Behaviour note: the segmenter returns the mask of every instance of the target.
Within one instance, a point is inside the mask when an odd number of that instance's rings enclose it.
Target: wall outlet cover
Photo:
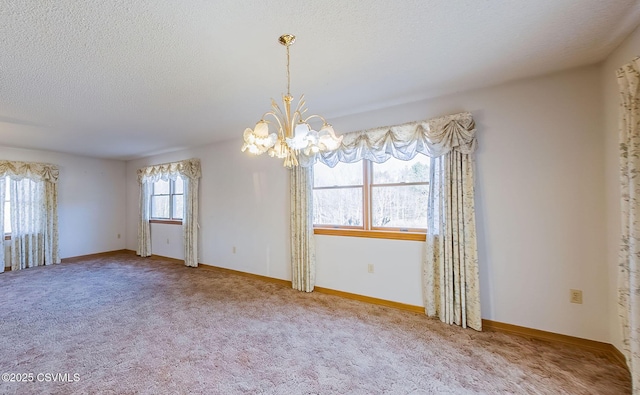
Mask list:
[[[581,304],[583,303],[582,290],[580,290],[570,289],[570,302],[572,303]]]

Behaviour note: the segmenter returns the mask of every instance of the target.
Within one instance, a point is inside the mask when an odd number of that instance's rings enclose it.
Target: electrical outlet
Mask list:
[[[374,273],[374,265],[372,264],[368,264],[368,273]]]
[[[236,246],[233,246],[232,249],[232,253],[235,254],[236,252]]]
[[[169,244],[170,244],[170,240],[171,239],[167,238],[166,243]]]
[[[119,232],[117,235],[118,240],[119,239],[121,238],[121,234]]]
[[[571,303],[582,304],[583,302],[582,290],[580,290],[570,289],[570,301]]]

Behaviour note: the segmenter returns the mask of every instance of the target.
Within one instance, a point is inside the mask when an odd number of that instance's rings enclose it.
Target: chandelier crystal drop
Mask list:
[[[299,165],[298,156],[303,155],[311,158],[320,152],[337,150],[342,141],[342,136],[337,137],[331,125],[321,115],[311,115],[305,118],[304,115],[306,111],[304,95],[301,96],[293,112],[291,108],[293,97],[290,93],[290,63],[289,48],[295,41],[295,36],[286,34],[279,37],[279,42],[286,47],[287,55],[287,94],[282,97],[284,112],[273,98],[271,102],[271,111],[266,112],[252,130],[248,128],[243,132],[244,143],[241,150],[257,155],[267,153],[272,157],[284,159],[284,166],[288,168]],[[315,119],[321,121],[321,127],[319,131],[314,130],[309,122]],[[269,133],[269,124],[276,125],[278,129],[277,133]]]

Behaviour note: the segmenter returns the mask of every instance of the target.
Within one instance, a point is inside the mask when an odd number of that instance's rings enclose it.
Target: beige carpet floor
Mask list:
[[[0,274],[0,373],[33,373],[35,382],[0,382],[1,394],[385,394],[630,394],[630,383],[627,371],[604,358],[582,350],[496,333],[476,331],[449,326],[421,315],[317,293],[305,294],[268,282],[209,270],[188,268],[166,260],[138,257],[124,253],[112,256]],[[56,373],[68,374],[66,383],[53,382]]]

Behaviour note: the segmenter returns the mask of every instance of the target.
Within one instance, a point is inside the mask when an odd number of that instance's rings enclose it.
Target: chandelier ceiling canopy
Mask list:
[[[285,34],[279,37],[279,42],[286,47],[287,55],[287,94],[282,96],[283,110],[275,100],[271,98],[271,110],[265,113],[253,129],[248,128],[243,132],[244,143],[241,150],[257,155],[267,152],[272,157],[284,159],[284,166],[288,168],[299,165],[298,156],[303,155],[311,157],[320,152],[336,150],[342,142],[342,136],[337,137],[331,125],[321,115],[312,115],[305,117],[306,108],[303,94],[292,112],[291,105],[294,98],[290,92],[290,57],[289,48],[296,40],[295,35]],[[319,131],[314,130],[309,121],[318,121],[321,126]],[[270,123],[277,128],[277,133],[270,133],[269,128]]]

